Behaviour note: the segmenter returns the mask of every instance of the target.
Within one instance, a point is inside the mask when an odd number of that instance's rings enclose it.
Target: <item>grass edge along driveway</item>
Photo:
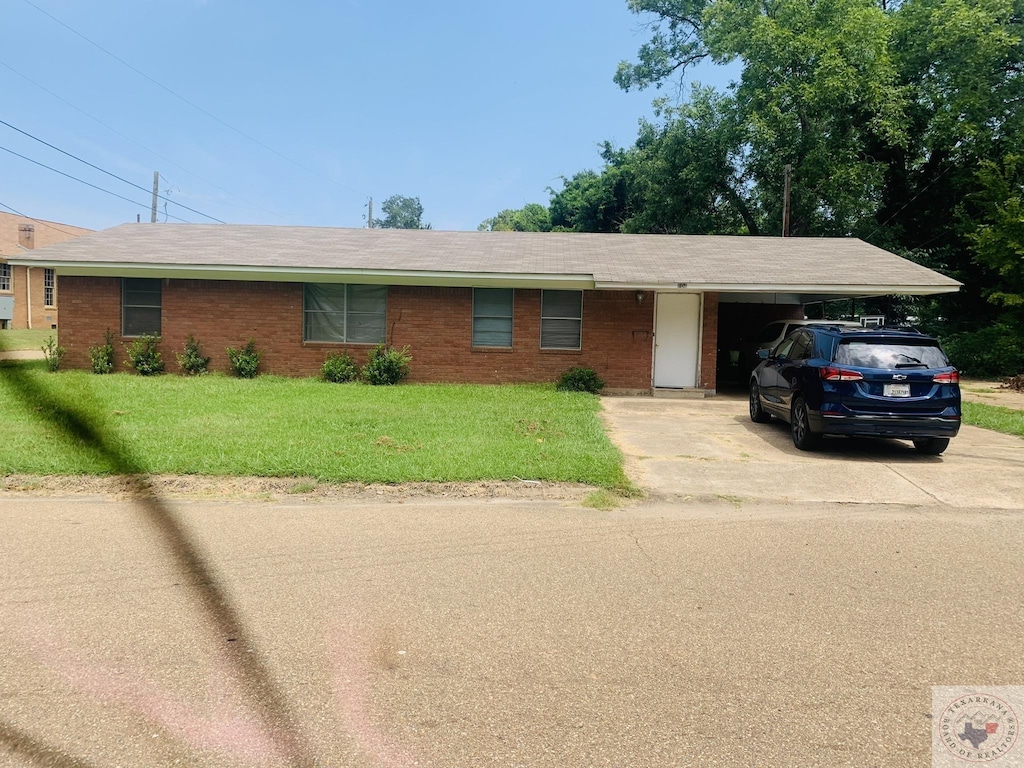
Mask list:
[[[0,474],[72,475],[113,473],[110,462],[81,440],[69,439],[52,421],[61,415],[47,404],[53,401],[96,424],[105,440],[149,473],[316,478],[323,481],[381,483],[531,479],[555,482],[576,482],[607,488],[627,488],[621,455],[608,438],[599,415],[599,399],[589,394],[558,392],[550,385],[475,385],[405,384],[394,387],[328,384],[314,379],[292,379],[268,376],[246,381],[218,375],[189,378],[176,376],[140,377],[123,373],[103,376],[77,371],[46,374],[39,365],[21,364],[18,370],[31,388],[30,403],[22,402],[4,369],[0,367],[0,409],[5,415],[4,439],[0,443]]]

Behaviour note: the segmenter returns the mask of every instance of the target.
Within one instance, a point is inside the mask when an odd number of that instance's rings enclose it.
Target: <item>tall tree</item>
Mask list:
[[[379,228],[414,229],[431,229],[431,225],[421,223],[424,209],[418,197],[408,197],[396,194],[385,200],[381,206],[385,217],[381,219],[374,219],[373,226]]]
[[[548,208],[543,205],[535,203],[530,203],[519,209],[505,209],[494,216],[483,221],[477,228],[481,231],[511,231],[534,232],[546,232],[551,230],[551,217]]]

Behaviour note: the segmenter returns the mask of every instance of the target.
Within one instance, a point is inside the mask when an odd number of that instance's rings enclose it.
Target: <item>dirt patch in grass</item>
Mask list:
[[[1001,382],[984,380],[962,380],[961,385],[961,391],[962,397],[965,401],[1005,407],[1016,410],[1024,410],[1024,393],[1004,386]]]
[[[220,477],[163,475],[146,478],[147,484],[140,484],[138,479],[126,477],[8,475],[0,478],[0,495],[23,495],[56,497],[77,496],[103,496],[127,499],[138,494],[140,487],[148,488],[161,498],[275,501],[298,498],[309,501],[360,500],[400,500],[410,498],[431,498],[553,500],[580,503],[596,490],[592,485],[527,481],[493,481],[465,483],[410,483],[388,484],[334,483],[307,478]]]

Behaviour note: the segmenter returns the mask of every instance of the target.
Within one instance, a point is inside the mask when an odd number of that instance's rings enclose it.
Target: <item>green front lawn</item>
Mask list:
[[[145,378],[122,373],[103,376],[78,371],[47,374],[37,365],[0,366],[0,412],[4,412],[4,431],[0,446],[0,474],[99,474],[115,471],[117,464],[91,448],[75,417],[97,426],[105,442],[130,459],[128,464],[148,473],[256,476],[307,476],[329,481],[394,482],[528,479],[577,482],[606,487],[625,486],[622,459],[602,429],[599,400],[588,394],[556,392],[551,385],[484,386],[466,385],[404,385],[393,387],[327,384],[313,379],[288,379],[266,376],[249,381],[214,375],[195,378],[168,376]]]
[[[7,350],[32,350],[39,351],[48,337],[57,335],[57,331],[50,329],[22,329],[18,330],[0,330],[0,351]]]
[[[963,423],[981,427],[1008,434],[1024,437],[1024,411],[1012,409],[1006,407],[975,403],[966,401],[962,403],[963,413]]]

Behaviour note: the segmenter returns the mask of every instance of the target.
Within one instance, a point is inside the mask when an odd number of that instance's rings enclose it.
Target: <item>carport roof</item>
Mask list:
[[[740,292],[790,292],[806,296],[825,293],[839,295],[926,294],[958,291],[961,283],[857,239],[566,233],[479,232],[326,228],[253,225],[179,224],[126,224],[9,259],[10,263],[52,267],[66,275],[148,276],[239,280],[322,281],[433,285],[481,285]]]

